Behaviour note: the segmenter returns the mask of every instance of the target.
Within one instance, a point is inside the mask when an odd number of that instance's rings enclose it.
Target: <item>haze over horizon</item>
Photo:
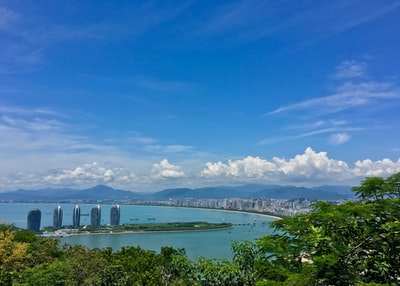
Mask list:
[[[112,1],[108,2],[86,1],[0,1],[0,191],[62,187],[83,188],[100,184],[133,191],[156,191],[168,188],[233,185],[241,182],[306,186],[329,185],[356,185],[367,176],[387,176],[400,172],[400,24],[400,1],[313,1],[297,2],[269,1]]]

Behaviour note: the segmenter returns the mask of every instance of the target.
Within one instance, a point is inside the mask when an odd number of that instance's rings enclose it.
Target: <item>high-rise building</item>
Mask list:
[[[73,210],[73,227],[75,227],[76,228],[80,226],[80,209],[79,205],[75,205],[74,209]]]
[[[53,227],[57,229],[63,228],[62,227],[63,211],[61,206],[59,205],[54,209],[53,220]]]
[[[98,227],[96,226],[100,226],[101,222],[101,209],[99,204],[91,209],[91,226]]]
[[[27,221],[27,227],[28,229],[33,231],[38,232],[40,231],[41,217],[41,213],[40,209],[36,208],[35,208],[28,212]]]
[[[110,213],[110,224],[113,225],[120,225],[120,207],[119,205],[115,205],[111,208]]]

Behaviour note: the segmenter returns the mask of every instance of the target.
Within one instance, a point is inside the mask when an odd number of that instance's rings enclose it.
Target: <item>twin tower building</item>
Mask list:
[[[41,213],[40,209],[36,208],[31,210],[28,214],[27,221],[27,225],[28,229],[39,233],[40,228],[41,218]],[[90,216],[91,220],[91,226],[97,227],[101,225],[101,209],[100,205],[95,205],[91,210]],[[53,227],[57,229],[62,228],[63,210],[61,206],[57,206],[54,210],[53,217]],[[115,205],[111,207],[110,214],[110,225],[120,225],[120,205]],[[75,205],[73,209],[72,220],[72,226],[75,228],[80,227],[81,211],[79,205]]]

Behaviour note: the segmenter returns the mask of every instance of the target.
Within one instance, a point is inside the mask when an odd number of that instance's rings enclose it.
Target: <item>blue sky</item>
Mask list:
[[[0,191],[22,188],[63,187],[89,187],[99,183],[134,191],[155,191],[172,187],[197,187],[222,184],[229,185],[252,182],[311,186],[327,184],[356,185],[366,176],[387,176],[400,171],[400,23],[400,1],[252,1],[0,1]]]

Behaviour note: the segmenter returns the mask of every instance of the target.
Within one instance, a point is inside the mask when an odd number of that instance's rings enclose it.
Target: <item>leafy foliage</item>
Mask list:
[[[400,176],[396,174],[386,179],[375,177],[364,180],[360,186],[352,188],[357,194],[359,201],[336,205],[326,202],[319,202],[314,205],[312,211],[308,214],[289,217],[271,223],[281,233],[259,239],[258,245],[265,253],[266,264],[268,268],[265,272],[265,279],[270,280],[276,280],[278,275],[281,282],[288,281],[293,277],[305,281],[310,285],[352,285],[366,283],[397,284],[400,278],[400,225],[399,221],[400,215],[399,205],[400,201],[397,186]]]

